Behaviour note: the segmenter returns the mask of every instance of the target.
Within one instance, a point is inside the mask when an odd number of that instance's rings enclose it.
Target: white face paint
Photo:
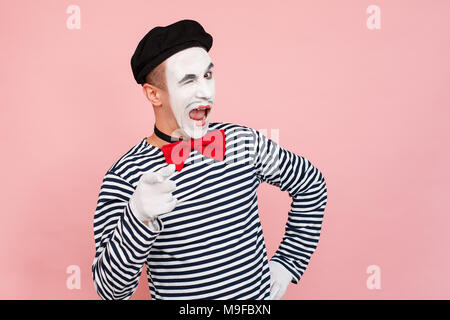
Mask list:
[[[208,129],[210,116],[214,101],[215,95],[215,82],[213,76],[211,59],[207,51],[200,47],[192,47],[178,52],[167,59],[165,70],[170,102],[172,110],[180,128],[178,133],[186,137],[190,137],[195,139],[200,138],[206,134]],[[204,111],[200,110],[206,108],[200,106],[205,106],[211,109]]]

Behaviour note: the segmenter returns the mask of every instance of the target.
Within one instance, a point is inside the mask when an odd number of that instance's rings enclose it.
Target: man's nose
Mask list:
[[[210,100],[212,98],[213,92],[213,86],[205,80],[201,81],[200,82],[200,83],[197,89],[197,90],[196,94],[197,98]]]

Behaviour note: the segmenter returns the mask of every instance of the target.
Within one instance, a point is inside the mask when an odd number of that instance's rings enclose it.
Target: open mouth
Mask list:
[[[209,113],[211,109],[210,105],[201,105],[194,109],[189,112],[189,116],[192,120],[196,121],[196,125],[199,126],[204,126],[206,122],[206,118],[207,118]]]

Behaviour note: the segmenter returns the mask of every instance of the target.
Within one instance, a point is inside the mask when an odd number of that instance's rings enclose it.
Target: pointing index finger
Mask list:
[[[175,164],[169,164],[169,165],[159,170],[158,172],[163,178],[167,178],[171,176],[175,171]]]

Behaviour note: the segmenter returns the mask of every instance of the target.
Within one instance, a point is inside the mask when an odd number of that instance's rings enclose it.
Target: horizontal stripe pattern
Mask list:
[[[150,229],[135,217],[128,203],[142,174],[147,171],[157,171],[167,165],[161,150],[147,143],[145,138],[127,152],[110,167],[103,179],[94,216],[94,236],[96,251],[92,267],[95,288],[102,299],[129,299],[137,288],[142,268],[146,265],[150,292],[153,299],[268,299],[270,289],[270,273],[262,229],[258,214],[257,189],[260,183],[266,182],[288,192],[292,199],[284,237],[272,260],[279,262],[293,275],[293,282],[297,283],[305,270],[318,243],[327,197],[325,180],[321,172],[305,158],[282,148],[256,130],[240,125],[222,122],[210,124],[209,131],[225,129],[226,149],[224,162],[205,157],[196,150],[192,150],[181,171],[170,178],[178,185],[172,194],[179,200],[174,211],[158,216],[157,225]]]

